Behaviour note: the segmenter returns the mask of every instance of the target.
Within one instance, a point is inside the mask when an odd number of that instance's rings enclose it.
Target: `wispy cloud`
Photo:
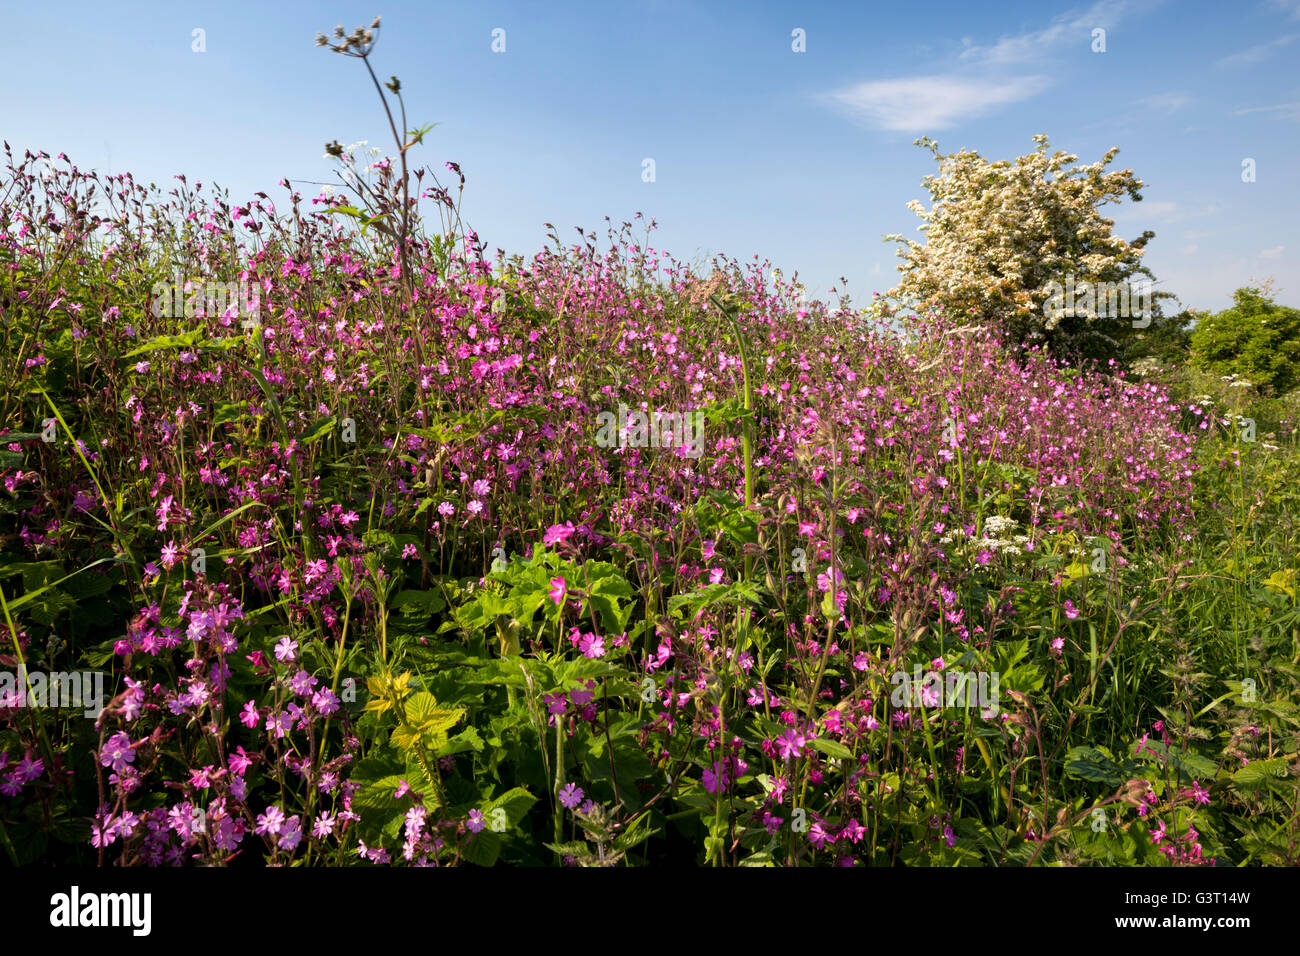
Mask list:
[[[1268,58],[1277,50],[1300,40],[1300,33],[1292,33],[1280,36],[1267,43],[1255,45],[1239,52],[1220,59],[1216,62],[1216,66],[1242,66],[1260,62]]]
[[[1167,92],[1142,98],[1135,102],[1139,105],[1145,106],[1150,109],[1171,114],[1195,101],[1188,94],[1177,92]]]
[[[1271,259],[1280,258],[1285,249],[1285,245],[1278,245],[1278,246],[1260,251],[1259,256],[1263,258]]]
[[[1186,208],[1173,201],[1157,201],[1146,200],[1136,203],[1126,203],[1116,211],[1108,215],[1117,222],[1158,221],[1171,224],[1218,214],[1222,208],[1220,204],[1214,201],[1205,202],[1198,206]],[[1184,239],[1192,240],[1209,237],[1210,232],[1183,232]]]
[[[1163,0],[1100,0],[1081,13],[1068,13],[1057,16],[1048,27],[1000,38],[997,42],[989,45],[977,45],[963,38],[964,48],[959,56],[964,60],[978,62],[992,66],[1007,66],[1033,62],[1068,42],[1091,42],[1091,31],[1097,28],[1112,30],[1127,16],[1159,5]]]
[[[1173,218],[1178,211],[1178,203],[1171,201],[1156,201],[1146,200],[1137,203],[1126,204],[1109,215],[1118,223],[1137,220],[1161,220]]]
[[[1292,19],[1300,20],[1300,0],[1269,0],[1270,5],[1275,9],[1288,15]]]
[[[1300,102],[1289,103],[1271,106],[1247,108],[1235,110],[1235,115],[1245,115],[1255,113],[1276,113],[1278,119],[1291,120],[1300,120]]]
[[[1039,94],[1053,83],[1049,73],[1058,67],[1062,48],[1071,43],[1090,43],[1093,28],[1111,29],[1127,16],[1161,5],[1165,0],[1096,0],[1087,10],[1056,16],[1047,27],[1002,37],[990,44],[979,44],[966,37],[955,61],[926,75],[869,81],[825,94],[822,100],[872,127],[897,132],[924,132],[945,129]],[[1165,99],[1160,108],[1172,111],[1185,103]]]
[[[856,118],[881,129],[906,132],[921,132],[948,128],[986,114],[996,108],[1028,99],[1045,89],[1050,83],[1047,77],[1037,75],[1005,79],[976,77],[949,74],[862,83],[830,94],[830,99],[840,108]]]

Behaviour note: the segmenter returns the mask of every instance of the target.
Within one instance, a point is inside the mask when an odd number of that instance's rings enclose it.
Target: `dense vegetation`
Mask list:
[[[367,168],[357,149],[331,144],[358,198],[258,195],[240,206],[183,179],[167,194],[39,156],[10,154],[0,189],[2,627],[0,671],[27,676],[102,671],[104,711],[32,706],[22,680],[0,691],[0,843],[12,862],[529,865],[1270,864],[1300,863],[1296,693],[1299,682],[1297,397],[1195,367],[1177,335],[1141,364],[1070,365],[961,309],[809,304],[767,267],[717,259],[711,276],[696,276],[626,224],[526,258],[486,260],[451,191],[405,173],[413,136]],[[441,228],[421,224],[420,197],[443,213]],[[364,30],[345,52],[368,53]]]

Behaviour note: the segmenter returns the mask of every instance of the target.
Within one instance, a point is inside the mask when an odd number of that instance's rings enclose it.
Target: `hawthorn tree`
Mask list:
[[[1112,147],[1098,164],[1074,166],[1079,157],[1058,151],[1049,155],[1047,134],[1033,136],[1037,149],[1012,161],[989,162],[972,150],[943,155],[934,140],[924,136],[915,143],[930,149],[939,165],[938,172],[922,180],[934,203],[928,210],[916,199],[907,205],[922,218],[923,243],[895,234],[884,239],[903,243],[899,250],[901,280],[889,294],[912,304],[935,303],[962,316],[998,322],[1017,344],[1045,344],[1053,353],[1068,359],[1120,356],[1139,318],[1108,316],[1092,302],[1066,311],[1048,308],[1052,282],[1137,287],[1134,277],[1145,277],[1149,290],[1154,276],[1140,262],[1152,230],[1130,242],[1113,234],[1114,221],[1102,215],[1101,207],[1127,197],[1140,202],[1144,183],[1129,170],[1105,172],[1119,150]],[[1153,304],[1171,294],[1150,291]]]

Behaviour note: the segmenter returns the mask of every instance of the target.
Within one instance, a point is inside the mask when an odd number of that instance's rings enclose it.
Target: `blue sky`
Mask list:
[[[714,253],[767,258],[821,296],[843,276],[856,302],[893,285],[897,260],[886,233],[913,234],[919,220],[904,204],[928,198],[920,183],[935,163],[913,140],[930,134],[945,153],[968,147],[998,160],[1032,152],[1036,132],[1087,164],[1119,145],[1113,169],[1130,168],[1147,183],[1141,203],[1109,208],[1124,238],[1155,230],[1145,261],[1165,288],[1193,308],[1223,309],[1237,286],[1273,276],[1283,302],[1300,305],[1300,0],[1103,0],[1093,3],[675,2],[515,2],[217,3],[0,2],[9,40],[0,79],[0,135],[15,148],[67,153],[76,164],[169,185],[175,173],[228,187],[236,200],[262,188],[279,201],[286,176],[308,197],[335,176],[322,144],[363,140],[393,150],[379,101],[361,63],[313,46],[314,34],[384,20],[372,61],[381,78],[400,77],[411,126],[439,123],[412,158],[438,170],[454,159],[468,176],[463,213],[491,249],[530,255],[542,246],[549,221],[565,240],[640,212],[660,222],[653,245],[689,262]],[[505,52],[492,52],[492,31],[505,30]],[[1246,158],[1255,160],[1256,182],[1241,181]],[[203,29],[206,52],[193,52],[194,29]],[[1095,29],[1105,30],[1105,52],[1093,52]],[[655,160],[655,181],[642,181],[646,158]],[[804,31],[806,52],[793,51],[795,29]]]

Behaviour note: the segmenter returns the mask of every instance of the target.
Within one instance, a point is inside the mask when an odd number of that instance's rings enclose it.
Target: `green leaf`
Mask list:
[[[614,848],[620,852],[626,852],[660,831],[656,829],[651,829],[648,823],[651,811],[647,810],[638,815],[613,841]]]
[[[331,434],[336,428],[338,421],[337,416],[331,416],[320,421],[297,438],[299,445],[308,445],[321,440]]]
[[[465,861],[478,866],[490,867],[494,865],[499,857],[502,845],[501,834],[486,829],[474,834],[462,850],[462,857]]]
[[[465,713],[463,708],[446,709],[438,707],[437,702],[433,695],[423,691],[415,694],[405,702],[406,721],[424,733],[442,734],[458,723]]]
[[[389,602],[389,607],[394,610],[399,610],[406,614],[413,614],[418,613],[428,616],[438,613],[446,608],[446,603],[441,594],[435,590],[425,591],[409,589],[398,592]]]
[[[455,754],[471,750],[478,752],[482,751],[484,744],[482,739],[475,727],[469,727],[452,738],[435,752],[435,756],[440,757],[451,756]]]
[[[388,822],[395,816],[400,819],[409,804],[408,800],[396,798],[394,794],[406,775],[403,767],[394,757],[391,751],[382,751],[374,756],[368,757],[358,763],[352,775],[352,782],[362,784],[352,798],[352,808],[361,818],[361,835],[363,839],[374,839]]]
[[[395,728],[391,737],[392,743],[406,751],[421,745],[435,750],[447,743],[447,731],[464,717],[465,708],[440,708],[432,693],[421,691],[406,700],[406,722]]]
[[[545,843],[544,846],[561,857],[570,856],[581,858],[587,855],[590,851],[590,847],[585,843],[581,841],[572,841],[564,843]]]
[[[731,539],[741,544],[757,542],[757,520],[755,515],[749,512],[735,511],[722,516],[719,523]]]
[[[116,557],[98,559],[75,572],[43,586],[29,591],[20,597],[6,603],[9,612],[14,612],[36,599],[59,584],[97,565],[107,563],[125,563],[124,559]],[[26,583],[26,572],[24,578]]]
[[[822,738],[814,738],[811,745],[820,752],[825,754],[830,757],[843,760],[852,760],[853,756],[852,752],[842,744],[835,741]]]
[[[1293,758],[1289,757],[1279,757],[1273,759],[1254,761],[1232,774],[1233,783],[1240,788],[1249,789],[1260,789],[1281,783],[1288,775],[1288,767]]]
[[[1065,769],[1068,776],[1117,787],[1127,779],[1124,769],[1114,762],[1108,752],[1100,748],[1085,746],[1078,746],[1071,749],[1066,755]]]
[[[205,329],[197,328],[180,334],[166,334],[155,337],[133,350],[124,354],[122,358],[126,359],[157,350],[167,348],[196,348],[203,338]]]
[[[528,811],[538,799],[525,788],[521,787],[516,787],[496,797],[482,808],[485,817],[491,818],[493,811],[499,808],[505,810],[509,827],[516,827],[522,822]]]

